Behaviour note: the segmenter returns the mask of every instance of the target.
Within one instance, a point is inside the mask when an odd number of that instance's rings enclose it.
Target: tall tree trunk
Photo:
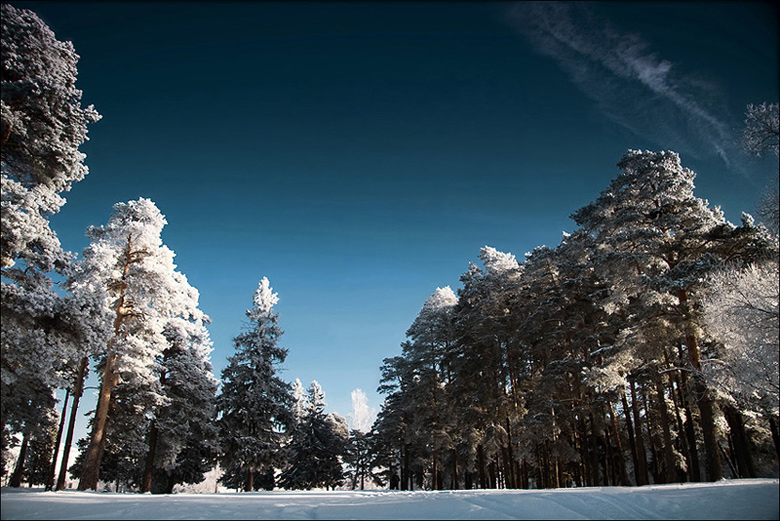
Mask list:
[[[752,457],[749,438],[745,430],[742,414],[734,406],[729,405],[722,407],[726,421],[729,426],[733,440],[734,450],[733,454],[736,461],[740,477],[747,478],[755,478],[757,477]]]
[[[72,442],[79,404],[83,391],[85,376],[88,364],[88,357],[83,357],[79,366],[74,385],[73,398],[73,402],[63,449],[62,460],[55,489],[58,491],[64,489],[68,464],[69,455]]]
[[[62,411],[58,428],[50,467],[45,486],[45,491],[50,491],[55,485],[54,480],[59,451],[60,444],[64,428],[68,403],[70,395],[70,390],[67,388],[63,404]]]
[[[675,415],[675,420],[677,425],[678,433],[677,440],[681,448],[681,451],[685,459],[687,469],[686,469],[684,477],[680,477],[680,481],[692,481],[692,460],[689,446],[680,412],[680,405],[678,397],[679,391],[679,387],[676,383],[676,380],[670,376],[669,381],[671,388],[671,395],[673,400]]]
[[[403,464],[401,470],[401,490],[410,490],[411,483],[410,462],[410,455],[409,453],[410,449],[409,444],[406,444],[403,449]]]
[[[459,489],[459,472],[458,451],[457,446],[453,448],[453,470],[452,485],[452,489],[457,490]]]
[[[478,474],[480,485],[480,489],[487,489],[487,483],[485,467],[485,463],[484,450],[482,444],[477,445],[477,454]]]
[[[244,492],[252,492],[254,488],[254,470],[250,468],[247,468],[246,473],[244,484]]]
[[[590,447],[589,453],[590,459],[590,465],[592,476],[591,480],[594,486],[602,486],[599,465],[599,451],[598,434],[596,430],[596,425],[594,419],[593,414],[589,412],[590,420],[590,427],[589,431]]]
[[[697,399],[697,403],[700,413],[700,424],[704,440],[705,452],[705,465],[706,477],[708,481],[717,481],[723,477],[723,472],[716,432],[714,406],[714,400],[701,372],[700,353],[697,337],[689,334],[686,338],[690,362],[696,371],[693,375],[693,391]]]
[[[608,412],[610,416],[613,435],[616,441],[616,446],[617,454],[616,463],[621,486],[629,486],[630,482],[627,473],[621,438],[615,413],[611,402],[608,406]]]
[[[29,433],[25,431],[19,455],[13,472],[9,481],[9,486],[17,488],[21,486],[23,471],[29,443]]]
[[[639,481],[641,481],[639,470],[639,462],[633,424],[631,417],[631,411],[624,391],[622,387],[620,392],[627,428],[630,449],[634,471],[636,485],[646,484]]]
[[[714,401],[712,394],[701,372],[701,355],[698,340],[695,334],[688,332],[685,337],[689,361],[695,371],[693,375],[693,391],[695,395],[700,413],[701,427],[704,440],[705,452],[705,465],[707,481],[716,481],[724,477],[720,457],[715,424]],[[677,292],[677,296],[681,305],[686,313],[689,306],[687,291],[682,289]]]
[[[656,369],[655,374],[655,381],[658,407],[664,444],[663,449],[663,454],[665,470],[665,479],[666,483],[672,483],[676,481],[676,467],[673,449],[673,445],[665,396],[661,375]]]
[[[143,493],[151,491],[155,457],[157,441],[159,430],[155,422],[152,422],[149,435],[149,448],[146,456],[144,473],[142,482],[141,491]]]
[[[112,390],[118,382],[118,375],[114,369],[114,364],[118,354],[112,349],[118,338],[122,335],[124,320],[128,315],[129,311],[126,307],[126,296],[127,284],[126,280],[131,264],[139,259],[132,259],[132,237],[128,236],[124,252],[122,279],[118,286],[121,290],[114,306],[115,315],[113,323],[114,336],[109,342],[98,400],[90,442],[85,455],[82,473],[78,488],[79,490],[96,489],[99,477],[100,465],[105,445],[105,430],[107,423]]]
[[[106,358],[105,366],[101,380],[101,385],[90,442],[85,454],[82,473],[78,488],[80,490],[96,490],[99,478],[99,469],[102,456],[102,447],[104,447],[104,441],[112,390],[118,380],[118,374],[112,369],[116,358],[116,354],[109,354]]]
[[[776,452],[778,458],[778,462],[780,462],[780,430],[778,427],[778,421],[772,415],[769,418],[770,429]]]
[[[646,451],[644,443],[644,438],[642,434],[641,421],[638,402],[636,394],[635,383],[629,380],[632,403],[632,410],[634,418],[636,448],[638,465],[636,473],[637,479],[637,485],[645,485],[649,483],[648,474],[648,467]]]
[[[171,494],[173,493],[173,489],[175,485],[175,481],[173,475],[169,473],[166,477],[166,482],[165,493],[167,494]]]
[[[517,489],[519,487],[517,474],[515,470],[516,468],[513,451],[513,441],[511,423],[508,416],[506,419],[507,439],[507,453],[506,457],[509,470],[507,474],[508,481],[507,488]]]
[[[434,448],[432,458],[433,456],[432,467],[432,490],[439,490],[438,481],[438,451]]]
[[[686,371],[680,373],[680,381],[681,385],[679,397],[683,405],[685,413],[685,433],[688,443],[690,451],[692,476],[691,480],[694,482],[701,482],[700,463],[694,427],[693,415],[691,409],[688,399],[689,392]],[[680,356],[682,358],[681,348],[678,347]]]
[[[650,417],[651,403],[645,389],[643,387],[640,391],[640,396],[644,405],[645,415],[645,420],[647,431],[647,440],[649,447],[652,462],[648,464],[649,471],[653,478],[653,483],[658,484],[665,483],[663,474],[661,472],[661,462],[659,461],[658,450],[655,441],[656,437],[654,435],[655,430]]]

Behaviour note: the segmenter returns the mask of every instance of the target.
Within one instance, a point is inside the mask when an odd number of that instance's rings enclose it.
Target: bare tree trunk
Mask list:
[[[648,465],[641,425],[641,420],[637,401],[635,385],[633,381],[629,381],[632,401],[632,410],[634,418],[636,448],[637,452],[637,458],[638,466],[636,470],[636,477],[637,485],[645,485],[649,483],[648,474]]]
[[[656,484],[665,483],[664,477],[661,473],[661,464],[659,460],[658,452],[655,441],[653,424],[652,424],[650,419],[651,403],[644,387],[640,392],[641,399],[644,404],[645,414],[645,420],[647,431],[647,439],[651,456],[651,463],[648,464],[649,473],[653,476],[653,482]]]
[[[750,448],[750,442],[745,429],[742,415],[737,409],[730,405],[722,407],[726,421],[727,421],[731,432],[734,447],[733,456],[736,461],[740,477],[747,478],[753,478],[757,477]]]
[[[17,488],[21,486],[21,484],[25,461],[29,443],[29,434],[26,430],[24,434],[19,456],[16,463],[14,471],[11,476],[8,486]]]
[[[658,407],[660,415],[660,419],[664,444],[663,452],[665,471],[665,479],[666,483],[672,483],[676,481],[676,467],[673,449],[673,445],[669,421],[668,410],[667,408],[661,375],[658,371],[655,371],[655,381]]]
[[[622,486],[629,486],[630,484],[626,468],[621,439],[616,416],[611,402],[609,403],[608,410],[611,420],[611,424],[613,432],[613,436],[616,441],[617,457],[615,462],[618,468],[620,482]]]
[[[55,484],[54,481],[56,467],[59,453],[59,449],[64,427],[66,416],[67,407],[70,395],[70,391],[68,388],[66,392],[61,415],[60,421],[57,432],[51,464],[48,476],[46,480],[45,491],[51,491]]]
[[[685,372],[680,372],[681,387],[680,392],[680,398],[682,402],[685,413],[685,434],[689,445],[691,460],[692,481],[697,482],[701,482],[701,476],[699,458],[694,427],[693,416],[687,395],[688,391],[687,376]],[[681,358],[682,353],[680,352]]]
[[[453,448],[453,470],[452,487],[455,491],[459,489],[459,472],[458,451],[457,446]]]
[[[591,481],[594,486],[602,486],[600,475],[599,464],[599,451],[598,434],[596,431],[596,427],[593,415],[594,414],[590,413],[590,431],[589,435],[590,443],[590,448],[589,452],[591,473],[592,475]]]
[[[692,481],[692,460],[689,446],[687,438],[685,434],[685,429],[680,412],[680,405],[678,397],[679,391],[679,387],[676,383],[676,379],[670,377],[669,382],[671,389],[671,394],[674,405],[675,416],[678,432],[678,436],[677,440],[681,447],[681,451],[685,459],[687,467],[684,480]]]
[[[157,427],[155,422],[152,422],[149,435],[149,449],[146,456],[144,473],[142,482],[141,491],[143,493],[151,491],[157,440],[159,430]]]
[[[627,428],[630,449],[632,457],[632,461],[634,468],[634,472],[636,485],[644,484],[646,483],[640,483],[639,470],[639,463],[634,432],[633,423],[631,417],[631,411],[624,391],[622,387],[620,392]]]
[[[484,452],[482,444],[477,445],[477,459],[479,479],[480,485],[480,489],[487,489],[487,483],[485,467],[485,461]]]
[[[432,472],[432,490],[439,490],[438,483],[438,452],[435,448],[433,451]]]
[[[405,444],[403,452],[403,465],[401,471],[401,490],[410,490],[411,482],[410,463],[409,444]]]
[[[780,462],[780,433],[778,427],[778,423],[776,419],[772,416],[769,417],[770,430],[772,434],[772,438],[775,446],[776,452],[778,458],[778,462]]]
[[[70,451],[80,399],[83,393],[83,389],[86,370],[88,365],[88,356],[81,359],[74,386],[73,401],[65,441],[63,448],[62,460],[55,489],[58,491],[64,489]]]
[[[696,335],[689,332],[685,338],[689,360],[694,370],[693,379],[693,391],[695,395],[700,413],[701,426],[705,448],[705,468],[708,481],[717,481],[723,477],[723,471],[719,451],[716,432],[714,406],[714,399],[701,372],[701,354]],[[686,291],[682,289],[676,293],[680,304],[685,311],[688,307],[688,296]]]
[[[250,468],[248,468],[246,474],[244,485],[244,492],[252,492],[254,487],[253,488],[254,471]]]

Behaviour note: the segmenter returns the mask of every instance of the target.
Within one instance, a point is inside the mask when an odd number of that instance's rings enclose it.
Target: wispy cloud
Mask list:
[[[671,61],[660,58],[639,35],[618,31],[606,20],[599,18],[587,3],[522,2],[511,7],[508,12],[510,22],[530,40],[537,51],[553,58],[561,68],[569,73],[574,83],[592,100],[609,119],[638,136],[651,140],[666,148],[671,148],[695,156],[713,153],[718,155],[730,167],[730,157],[736,150],[736,141],[722,115],[726,111],[712,102],[719,98],[718,87],[691,74],[682,73]]]

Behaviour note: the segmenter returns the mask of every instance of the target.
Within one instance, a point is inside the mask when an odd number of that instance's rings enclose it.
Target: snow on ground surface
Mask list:
[[[280,491],[245,493],[149,495],[64,491],[55,493],[34,489],[2,489],[2,519],[406,519],[779,519],[778,493],[780,482],[776,479],[746,479],[694,484],[656,485],[640,487],[604,487],[546,490],[504,490],[417,492],[385,491]]]

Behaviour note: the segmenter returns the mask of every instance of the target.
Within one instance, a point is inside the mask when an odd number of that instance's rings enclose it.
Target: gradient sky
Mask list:
[[[399,354],[405,334],[427,297],[439,286],[459,287],[459,277],[485,244],[521,257],[538,245],[554,246],[576,226],[567,216],[596,197],[619,172],[615,165],[627,149],[674,150],[697,175],[696,194],[723,208],[729,221],[738,222],[742,211],[754,212],[763,189],[777,182],[777,158],[749,159],[738,146],[746,104],[778,101],[778,13],[771,3],[731,2],[522,3],[370,2],[323,3],[205,2],[10,2],[37,12],[61,40],[71,40],[80,56],[78,87],[104,117],[89,128],[90,141],[84,145],[90,174],[66,195],[68,202],[51,221],[65,248],[78,253],[86,246],[85,227],[106,223],[114,203],[148,196],[168,218],[162,239],[176,254],[178,267],[201,293],[201,308],[211,316],[215,376],[224,368],[259,280],[266,275],[280,298],[281,344],[290,349],[281,377],[321,382],[331,411],[348,416],[351,390],[361,387],[377,410],[381,359]]]

